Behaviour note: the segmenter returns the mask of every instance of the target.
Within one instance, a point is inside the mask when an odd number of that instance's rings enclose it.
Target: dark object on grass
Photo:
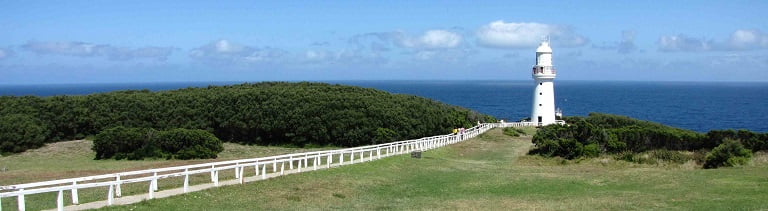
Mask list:
[[[421,158],[421,156],[422,152],[420,151],[413,151],[415,152],[411,152],[411,157],[414,158]]]

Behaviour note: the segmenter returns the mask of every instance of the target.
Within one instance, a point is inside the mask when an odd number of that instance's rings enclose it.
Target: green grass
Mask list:
[[[121,160],[93,160],[96,153],[90,150],[93,142],[86,140],[53,143],[41,148],[10,156],[0,157],[0,169],[6,169],[0,172],[0,185],[7,185],[103,174],[118,172],[200,163],[237,159],[258,157],[328,149],[331,148],[315,148],[309,149],[278,147],[252,146],[228,143],[224,143],[225,150],[219,154],[219,158],[215,159],[191,160],[162,160],[164,159],[135,161]],[[55,208],[56,193],[26,195],[26,209],[34,210]],[[106,199],[107,187],[78,190],[81,203]],[[137,183],[122,186],[123,195],[146,194],[147,183]],[[160,180],[158,185],[161,190],[182,186],[182,177]],[[198,184],[210,182],[208,174],[198,174],[190,178],[190,184]],[[6,209],[16,209],[16,198],[2,198],[2,207]],[[220,176],[221,180],[234,178],[234,172],[223,172]],[[65,192],[65,202],[68,206],[71,202],[69,192]]]
[[[605,210],[690,209],[703,210],[739,210],[768,209],[768,162],[764,154],[755,158],[750,165],[740,167],[705,170],[686,164],[647,165],[612,160],[606,157],[571,161],[524,155],[531,146],[530,137],[513,138],[502,134],[497,128],[475,139],[424,153],[422,159],[413,159],[406,155],[326,170],[303,173],[239,185],[216,188],[163,199],[150,200],[130,205],[104,208],[107,210],[319,210],[323,209],[374,210],[442,209],[475,210],[543,209],[548,210]]]

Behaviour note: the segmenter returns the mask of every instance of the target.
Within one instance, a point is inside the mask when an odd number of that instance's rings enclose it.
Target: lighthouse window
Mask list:
[[[539,104],[539,106],[542,106],[542,104]]]
[[[538,84],[541,85],[543,85],[543,83]]]
[[[542,95],[541,91],[539,94]]]

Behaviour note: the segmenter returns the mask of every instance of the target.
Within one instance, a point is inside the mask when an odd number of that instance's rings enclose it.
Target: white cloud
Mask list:
[[[672,52],[677,51],[737,51],[763,49],[768,49],[768,34],[762,32],[758,30],[750,30],[740,29],[733,32],[728,39],[721,41],[707,40],[691,38],[683,34],[667,36],[661,36],[658,42],[660,51]]]
[[[192,59],[197,59],[202,61],[220,63],[245,63],[268,62],[276,62],[285,57],[288,53],[285,51],[280,49],[268,47],[256,47],[239,44],[225,39],[221,39],[204,45],[200,47],[190,50],[189,55]]]
[[[414,36],[401,31],[389,32],[381,32],[367,33],[353,36],[349,41],[351,48],[346,49],[336,52],[308,50],[305,55],[308,62],[314,62],[321,60],[343,63],[368,62],[376,64],[381,64],[389,62],[385,55],[391,55],[392,49],[399,49],[401,54],[410,56],[414,59],[419,61],[432,60],[455,60],[467,56],[466,50],[459,48],[462,46],[463,36],[459,33],[447,30],[438,29],[428,30],[421,34]]]
[[[309,50],[305,51],[302,63],[307,64],[368,64],[377,65],[386,63],[389,61],[378,52],[362,49],[343,49],[338,51],[322,50]]]
[[[574,32],[570,27],[566,26],[537,23],[533,22],[529,23],[519,22],[521,23],[509,22],[509,23],[499,20],[490,23],[481,27],[477,32],[478,45],[495,48],[525,48],[534,47],[538,45],[544,37],[549,36],[553,45],[564,47],[575,47],[582,46],[588,43],[588,39]]]
[[[681,34],[679,35],[665,36],[661,36],[658,42],[660,51],[664,51],[668,52],[675,51],[706,51],[712,49],[711,43],[707,41],[689,37]]]
[[[454,48],[460,45],[462,41],[462,36],[456,33],[444,30],[428,30],[423,35],[415,37],[411,37],[401,32],[396,32],[394,35],[396,43],[400,46],[408,48],[427,49],[437,49]]]
[[[20,48],[42,55],[59,55],[66,56],[89,57],[98,57],[103,56],[113,60],[153,59],[160,61],[165,61],[176,48],[170,47],[145,47],[132,49],[124,47],[117,47],[109,45],[88,43],[84,42],[44,42],[30,41],[20,47]]]
[[[737,30],[731,34],[730,38],[726,44],[726,48],[734,50],[747,50],[764,48],[768,48],[768,34],[762,32],[758,30],[745,30]]]

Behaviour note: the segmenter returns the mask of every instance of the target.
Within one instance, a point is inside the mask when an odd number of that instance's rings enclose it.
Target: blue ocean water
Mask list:
[[[745,129],[768,133],[768,83],[762,82],[628,82],[606,81],[555,81],[556,104],[566,116],[578,115],[582,116],[592,112],[619,114],[701,132],[705,132],[714,129]],[[465,107],[503,119],[515,121],[529,116],[534,85],[534,81],[324,81],[326,82],[374,88],[396,93],[417,95],[454,105]],[[41,96],[64,95],[79,95],[129,89],[167,90],[190,87],[204,87],[210,85],[238,84],[242,82],[178,82],[172,83],[89,84],[51,85],[0,85],[0,95],[32,95]]]

